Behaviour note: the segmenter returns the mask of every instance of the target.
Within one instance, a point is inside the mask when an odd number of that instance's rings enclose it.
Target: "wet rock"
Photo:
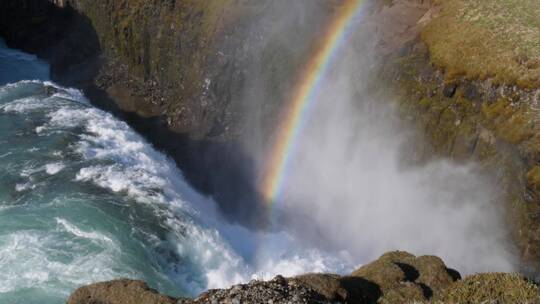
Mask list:
[[[458,87],[456,83],[448,83],[443,86],[443,90],[442,91],[444,96],[450,98],[454,97],[456,93]]]

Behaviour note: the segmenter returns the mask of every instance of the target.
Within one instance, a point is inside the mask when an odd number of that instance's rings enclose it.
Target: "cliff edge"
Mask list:
[[[348,275],[341,276],[330,274],[307,274],[290,278],[278,276],[269,281],[252,281],[246,284],[235,285],[228,289],[210,290],[193,299],[177,299],[161,295],[142,282],[125,279],[83,286],[74,292],[68,300],[68,304],[185,304],[242,303],[363,303],[492,303],[540,303],[540,291],[535,284],[516,274],[505,274],[499,273],[479,274],[462,279],[457,271],[448,268],[440,258],[433,256],[415,256],[406,252],[388,252],[373,262],[363,266]]]

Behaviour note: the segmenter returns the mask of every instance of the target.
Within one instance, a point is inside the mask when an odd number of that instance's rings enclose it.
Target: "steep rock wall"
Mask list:
[[[518,246],[522,259],[528,266],[533,265],[538,269],[540,253],[540,212],[538,180],[538,164],[540,147],[538,137],[540,126],[537,107],[540,89],[537,78],[540,49],[531,37],[531,33],[538,33],[539,28],[528,16],[540,8],[536,1],[523,1],[513,7],[508,1],[492,0],[481,2],[451,0],[434,2],[439,13],[422,27],[421,37],[407,44],[399,54],[389,55],[381,79],[395,83],[404,117],[408,117],[416,124],[430,144],[417,152],[419,160],[439,155],[463,162],[474,160],[480,163],[488,172],[492,172],[504,194],[500,201],[505,203],[506,219]],[[506,34],[516,31],[514,36]]]
[[[279,8],[279,1],[115,0],[75,0],[65,1],[33,0],[7,1],[0,2],[0,33],[9,44],[38,54],[51,61],[54,79],[83,88],[89,93],[96,92],[98,102],[107,99],[103,106],[117,105],[122,112],[133,113],[151,120],[135,120],[135,126],[147,134],[155,144],[172,155],[196,186],[226,202],[236,202],[231,212],[237,214],[245,201],[258,201],[250,164],[235,141],[250,127],[243,114],[250,105],[244,89],[253,85],[251,74],[264,71],[264,85],[259,96],[262,103],[259,125],[272,126],[284,99],[274,92],[287,92],[316,31],[304,25],[287,29],[306,41],[293,53],[278,40],[256,38],[273,32],[267,28],[274,20],[262,21],[265,11]],[[520,42],[491,39],[511,28],[512,22],[491,22],[489,16],[469,15],[480,8],[460,9],[461,0],[438,1],[394,0],[377,2],[383,5],[376,18],[381,20],[381,51],[388,63],[381,76],[383,87],[389,81],[395,84],[406,116],[414,117],[429,142],[420,158],[436,155],[449,156],[457,160],[475,159],[498,172],[498,178],[507,195],[508,217],[525,261],[536,261],[540,254],[540,178],[537,110],[538,94],[535,77],[538,68],[535,45],[525,30],[523,52],[503,57],[513,67],[506,76],[497,64],[496,52],[490,53],[485,63],[480,55],[484,50],[460,32],[469,31],[489,46],[497,42],[503,51]],[[329,13],[311,16],[321,25],[338,1],[320,1],[320,10]],[[507,1],[490,0],[495,17],[513,21],[514,14],[496,14]],[[526,79],[515,78],[516,71],[532,71]],[[460,65],[460,54],[466,57],[470,64]],[[259,23],[255,34],[248,29]],[[276,69],[289,69],[278,73],[267,72]],[[487,73],[482,74],[482,64],[486,64]],[[420,32],[423,39],[416,39]]]

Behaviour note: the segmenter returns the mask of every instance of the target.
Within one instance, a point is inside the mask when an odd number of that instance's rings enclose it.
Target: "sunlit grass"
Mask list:
[[[449,77],[464,76],[468,78],[478,78],[482,79],[493,78],[496,83],[516,84],[522,87],[540,87],[540,0],[484,0],[480,1],[462,0],[436,0],[437,4],[441,7],[441,14],[429,24],[422,33],[422,37],[429,47],[433,63],[447,70]]]

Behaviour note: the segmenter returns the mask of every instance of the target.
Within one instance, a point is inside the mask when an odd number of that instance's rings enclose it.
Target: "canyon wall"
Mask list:
[[[540,251],[540,202],[538,192],[539,133],[538,106],[540,92],[539,71],[540,49],[536,42],[540,34],[540,28],[536,22],[532,22],[540,11],[540,5],[534,1],[523,1],[514,6],[505,1],[435,1],[430,13],[420,22],[424,22],[418,38],[405,45],[400,52],[388,57],[386,66],[381,70],[381,79],[394,83],[404,117],[416,124],[430,144],[416,151],[420,160],[442,155],[459,162],[476,161],[492,173],[505,195],[500,200],[505,206],[505,216],[526,267],[525,272],[532,264],[538,270]]]
[[[158,147],[168,151],[197,188],[218,198],[231,213],[256,212],[257,208],[242,208],[242,202],[257,201],[258,195],[253,183],[253,160],[243,153],[242,136],[259,126],[266,136],[272,130],[264,130],[264,126],[272,126],[285,99],[281,94],[288,91],[307,51],[317,31],[299,23],[298,27],[286,29],[305,41],[295,53],[282,46],[286,41],[259,38],[283,29],[273,28],[273,20],[264,20],[265,10],[279,10],[283,3],[279,1],[224,0],[220,1],[173,0],[130,1],[125,0],[26,0],[0,2],[0,33],[9,45],[38,54],[52,63],[53,80],[81,88],[99,105],[121,114]],[[449,156],[458,161],[476,160],[498,173],[496,177],[506,194],[507,218],[524,259],[535,265],[540,255],[540,183],[538,125],[536,106],[538,102],[538,46],[534,42],[538,28],[528,14],[534,14],[538,8],[534,1],[524,1],[520,6],[508,7],[501,0],[488,0],[488,8],[459,0],[439,1],[373,1],[379,5],[371,17],[380,23],[380,53],[386,63],[374,85],[384,88],[391,84],[399,96],[403,115],[416,123],[429,144],[416,149],[421,161],[434,156]],[[339,1],[320,1],[315,12],[306,12],[307,23],[322,25]],[[254,73],[264,73],[264,85],[259,87],[261,100],[251,100],[247,88],[257,85],[250,76]],[[261,110],[256,119],[249,120],[244,114],[255,104]]]
[[[260,213],[254,202],[260,201],[254,183],[254,160],[246,152],[243,140],[247,137],[259,142],[262,150],[268,143],[267,137],[279,115],[285,94],[293,84],[298,70],[316,37],[315,27],[323,25],[338,1],[315,1],[303,19],[297,21],[293,13],[303,10],[302,4],[295,5],[285,1],[258,1],[236,0],[208,1],[187,0],[153,1],[113,0],[94,1],[90,0],[26,0],[22,1],[1,1],[0,6],[0,34],[9,46],[37,54],[51,63],[52,79],[64,85],[80,88],[96,105],[119,115],[153,143],[157,147],[173,157],[196,188],[215,197],[227,213],[250,219]],[[269,16],[281,15],[287,28]],[[279,33],[288,31],[288,40],[281,39]],[[292,52],[289,45],[301,40]],[[254,208],[243,208],[247,203]]]

